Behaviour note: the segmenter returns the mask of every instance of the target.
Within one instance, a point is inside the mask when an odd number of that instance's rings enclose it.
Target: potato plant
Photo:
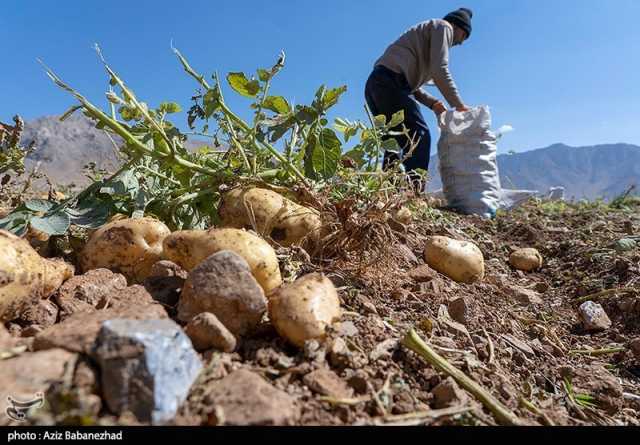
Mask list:
[[[181,66],[197,85],[188,114],[188,125],[194,133],[210,138],[211,143],[194,152],[186,149],[187,136],[169,119],[182,108],[177,103],[163,102],[154,108],[142,101],[106,62],[98,46],[95,47],[109,78],[106,111],[95,105],[46,67],[47,74],[56,85],[71,94],[79,102],[62,116],[62,121],[75,112],[82,112],[100,128],[121,142],[119,152],[123,160],[122,167],[110,176],[95,177],[90,185],[78,194],[62,201],[40,200],[23,202],[11,214],[0,220],[0,228],[24,235],[30,225],[50,235],[65,235],[71,226],[92,229],[102,226],[116,213],[136,218],[150,216],[161,220],[172,230],[204,230],[218,222],[217,210],[222,196],[229,188],[239,184],[289,186],[298,185],[311,191],[325,189],[329,184],[336,200],[348,195],[363,196],[397,186],[398,171],[382,173],[380,169],[382,151],[396,149],[395,140],[387,138],[402,125],[403,117],[401,112],[388,122],[383,116],[370,117],[368,125],[339,118],[332,127],[327,118],[328,111],[337,104],[346,87],[330,88],[322,86],[317,90],[312,104],[292,106],[286,98],[272,93],[272,84],[286,63],[284,53],[269,69],[258,69],[254,76],[243,73],[229,73],[225,78],[228,89],[251,100],[252,120],[245,121],[227,105],[222,81],[216,73],[209,79],[195,70],[178,50],[173,50]]]

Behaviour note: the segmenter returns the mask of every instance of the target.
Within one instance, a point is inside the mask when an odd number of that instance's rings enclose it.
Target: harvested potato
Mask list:
[[[326,335],[326,328],[340,319],[341,315],[340,301],[336,290],[332,282],[322,274],[312,274],[302,277],[291,284],[283,287],[269,299],[269,313],[271,321],[279,334],[293,344],[299,347],[304,347],[305,342],[309,340],[323,340]]]
[[[322,225],[319,214],[316,210],[301,206],[271,190],[256,188],[245,189],[239,188],[226,194],[219,209],[219,214],[224,227],[254,229],[263,236],[269,237],[281,245],[287,247],[300,244],[306,239],[313,242],[318,239]]]
[[[246,260],[249,265],[252,274],[263,289],[267,296],[282,284],[282,280],[277,257],[273,248],[260,237],[245,230],[227,228],[225,229],[212,229],[208,231],[186,231],[176,232],[164,239],[164,257],[169,260],[179,265],[187,271],[191,271],[211,255],[226,250],[234,252]]]
[[[465,241],[459,241],[444,237],[436,236],[430,239],[425,248],[425,261],[432,268],[458,282],[470,284],[484,279],[485,271],[483,254],[475,244]]]
[[[512,253],[510,257],[510,264],[515,268],[527,272],[531,272],[541,268],[543,264],[543,260],[542,256],[538,250],[531,248],[524,249],[520,249]]]
[[[103,268],[124,275],[130,283],[142,283],[150,274],[153,265],[162,259],[162,242],[171,233],[167,226],[160,221],[150,218],[143,218],[139,219],[124,219],[111,222],[101,227],[92,234],[78,258],[83,272]]]
[[[74,267],[60,260],[50,260],[43,258],[31,247],[27,241],[8,232],[0,230],[0,321],[7,321],[15,318],[24,305],[49,296],[74,274]]]
[[[398,210],[395,213],[393,217],[394,220],[401,223],[402,224],[407,225],[411,224],[413,220],[413,216],[412,211],[405,207],[403,207]]]

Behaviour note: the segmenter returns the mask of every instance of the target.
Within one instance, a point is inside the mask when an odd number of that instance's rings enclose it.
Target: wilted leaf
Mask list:
[[[241,95],[250,98],[255,98],[260,90],[260,83],[256,80],[248,80],[244,73],[231,73],[227,75],[227,80],[232,89]]]
[[[263,69],[259,69],[257,70],[259,79],[263,82],[267,82],[271,77],[271,75],[268,70]]]
[[[327,90],[323,98],[323,105],[325,109],[331,108],[336,105],[341,95],[347,91],[347,86],[343,86],[338,88]]]
[[[65,213],[58,213],[44,217],[33,217],[30,221],[31,227],[35,229],[51,235],[64,235],[67,231],[71,223],[69,215]]]
[[[56,203],[41,199],[34,199],[25,202],[24,205],[27,209],[36,212],[47,212],[53,208],[56,204]]]
[[[390,138],[383,141],[382,140],[381,146],[383,150],[390,152],[397,153],[400,151],[400,147],[396,140],[392,138]]]
[[[162,112],[169,114],[176,113],[178,113],[182,111],[182,109],[180,105],[174,102],[162,102],[159,108],[159,111]]]
[[[108,220],[110,216],[109,205],[100,200],[95,200],[80,203],[80,208],[68,209],[67,212],[71,218],[71,223],[81,228],[92,229],[97,228],[105,224]]]
[[[209,118],[216,112],[220,109],[220,97],[218,89],[210,89],[205,95],[203,99],[204,111],[205,118]]]
[[[276,113],[282,114],[286,114],[290,112],[291,108],[289,104],[285,98],[281,96],[268,96],[263,103],[263,107]]]
[[[400,110],[392,115],[392,117],[388,125],[390,128],[394,128],[400,125],[404,122],[404,110]]]
[[[375,116],[374,121],[376,128],[381,128],[385,126],[386,126],[386,117],[383,115],[377,115],[379,116]]]

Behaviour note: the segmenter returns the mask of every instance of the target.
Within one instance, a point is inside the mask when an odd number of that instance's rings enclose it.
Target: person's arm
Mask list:
[[[422,104],[433,111],[437,115],[439,115],[446,111],[446,108],[444,104],[436,98],[425,91],[419,88],[414,94],[414,96],[418,102]]]
[[[443,25],[434,28],[431,36],[430,59],[433,69],[433,78],[434,82],[443,95],[451,107],[461,110],[467,109],[462,100],[449,69],[449,48],[451,47],[453,36],[453,29],[449,26]]]

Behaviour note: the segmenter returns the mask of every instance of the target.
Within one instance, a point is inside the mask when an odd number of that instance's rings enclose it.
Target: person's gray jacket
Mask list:
[[[449,50],[453,44],[454,33],[452,25],[443,20],[434,19],[417,24],[407,31],[395,42],[388,47],[382,57],[376,61],[375,66],[381,65],[395,72],[404,74],[411,88],[413,93],[432,80],[449,104],[455,108],[463,106],[458,90],[449,69]],[[426,95],[432,100],[437,100],[423,90]]]

